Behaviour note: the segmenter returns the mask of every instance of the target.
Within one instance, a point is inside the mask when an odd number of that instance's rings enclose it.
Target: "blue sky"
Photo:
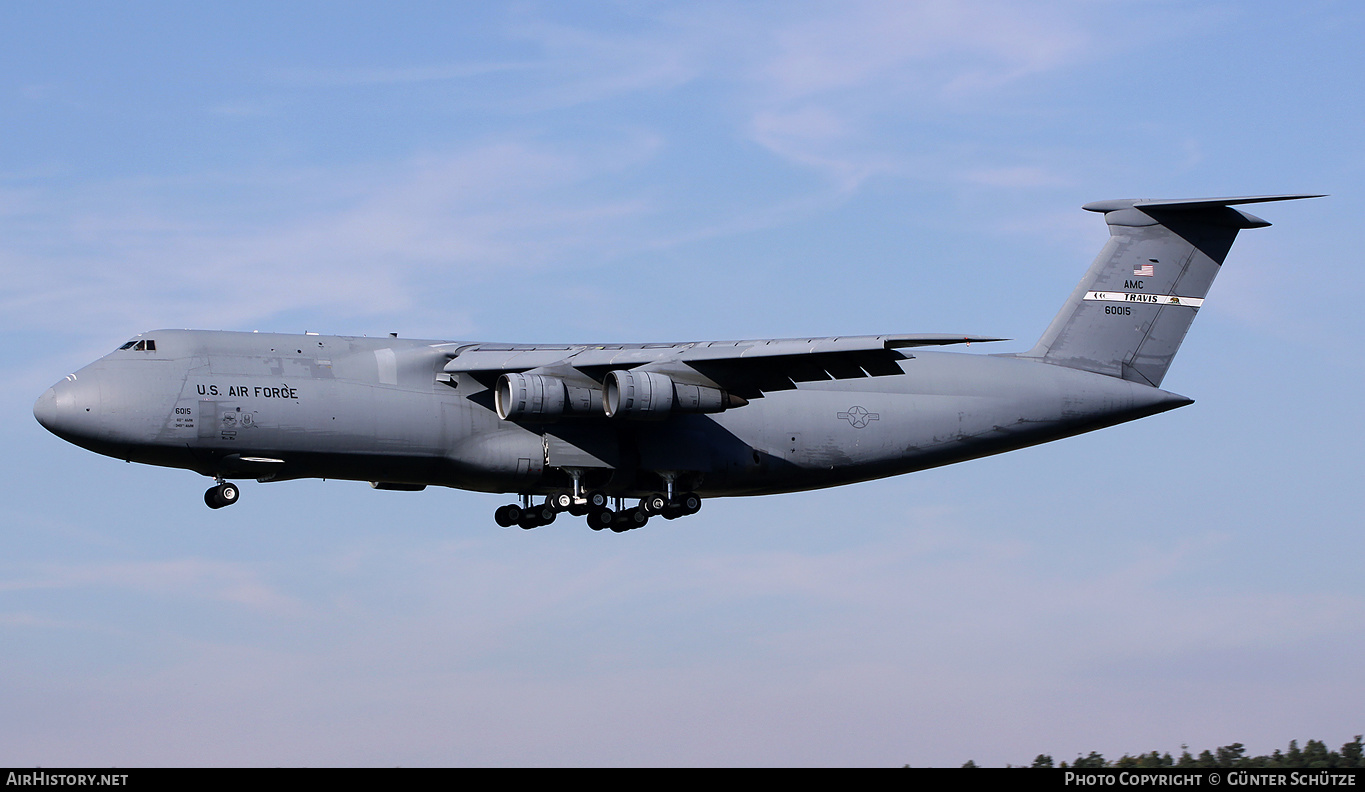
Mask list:
[[[1359,295],[1365,287],[1353,231],[1364,211],[1365,9],[1350,2],[537,3],[21,4],[0,7],[0,317],[8,343],[0,362],[0,500],[0,765],[955,765],[1220,746],[1239,740],[1257,754],[1313,737],[1337,746],[1365,730],[1359,657],[1365,656],[1365,582],[1361,580]],[[575,521],[528,532],[497,529],[490,516],[500,497],[453,491],[391,494],[350,482],[249,483],[232,510],[206,511],[198,476],[98,458],[46,434],[30,413],[42,389],[145,329],[180,327],[515,341],[641,341],[900,332],[982,333],[1018,339],[999,351],[1030,347],[1106,239],[1102,220],[1078,208],[1092,199],[1324,192],[1331,198],[1255,208],[1275,226],[1242,234],[1164,385],[1197,401],[1182,410],[1035,449],[885,481],[783,497],[709,501],[699,516],[622,535],[592,533]]]

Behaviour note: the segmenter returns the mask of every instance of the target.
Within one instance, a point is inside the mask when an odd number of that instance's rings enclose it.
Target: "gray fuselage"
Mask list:
[[[541,423],[499,419],[490,386],[467,374],[442,375],[450,342],[397,339],[177,330],[143,333],[154,349],[121,348],[67,377],[41,396],[33,411],[43,425],[68,441],[113,458],[178,468],[226,479],[334,478],[376,482],[401,488],[435,485],[482,491],[545,494],[567,488],[570,470],[589,486],[619,497],[639,497],[660,490],[665,476],[706,497],[769,494],[827,487],[930,468],[1062,438],[1183,406],[1191,400],[1144,384],[1014,355],[984,355],[915,350],[896,353],[900,374],[803,382],[716,414],[674,414],[662,420],[628,420],[596,414]]]

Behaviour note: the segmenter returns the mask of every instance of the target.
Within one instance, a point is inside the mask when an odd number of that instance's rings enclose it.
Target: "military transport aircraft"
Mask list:
[[[561,512],[584,517],[593,529],[630,530],[656,516],[671,519],[697,512],[704,497],[772,494],[835,486],[930,468],[1047,442],[1184,406],[1192,400],[1158,388],[1239,229],[1270,225],[1233,205],[1321,196],[1282,195],[1188,200],[1111,200],[1084,206],[1105,216],[1112,237],[1035,346],[1026,352],[990,355],[944,353],[929,348],[1002,339],[941,333],[688,343],[530,345],[183,330],[146,332],[51,387],[34,404],[36,420],[59,437],[93,451],[128,461],[189,469],[216,480],[203,499],[215,510],[238,501],[237,480],[278,481],[313,477],[369,481],[377,489],[416,490],[435,485],[520,496],[494,512],[498,525],[531,528],[552,523]]]

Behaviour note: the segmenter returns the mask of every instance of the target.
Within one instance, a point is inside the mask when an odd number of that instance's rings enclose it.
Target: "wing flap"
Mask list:
[[[571,357],[583,347],[554,346],[536,347],[510,347],[474,344],[463,346],[448,352],[452,359],[442,369],[447,373],[517,372],[554,365]]]

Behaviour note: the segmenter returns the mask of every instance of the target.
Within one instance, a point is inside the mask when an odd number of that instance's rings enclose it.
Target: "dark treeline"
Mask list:
[[[1095,751],[1084,757],[1079,756],[1069,764],[1065,761],[1055,765],[1052,756],[1040,753],[1029,767],[1085,769],[1100,768],[1271,768],[1325,769],[1338,768],[1365,768],[1365,746],[1360,735],[1356,735],[1353,741],[1343,744],[1339,750],[1330,751],[1323,741],[1309,740],[1301,749],[1296,740],[1291,740],[1286,751],[1276,750],[1269,755],[1247,756],[1241,742],[1192,755],[1184,744],[1179,757],[1154,751],[1134,756],[1126,755],[1111,761]],[[963,767],[978,767],[970,759]]]

